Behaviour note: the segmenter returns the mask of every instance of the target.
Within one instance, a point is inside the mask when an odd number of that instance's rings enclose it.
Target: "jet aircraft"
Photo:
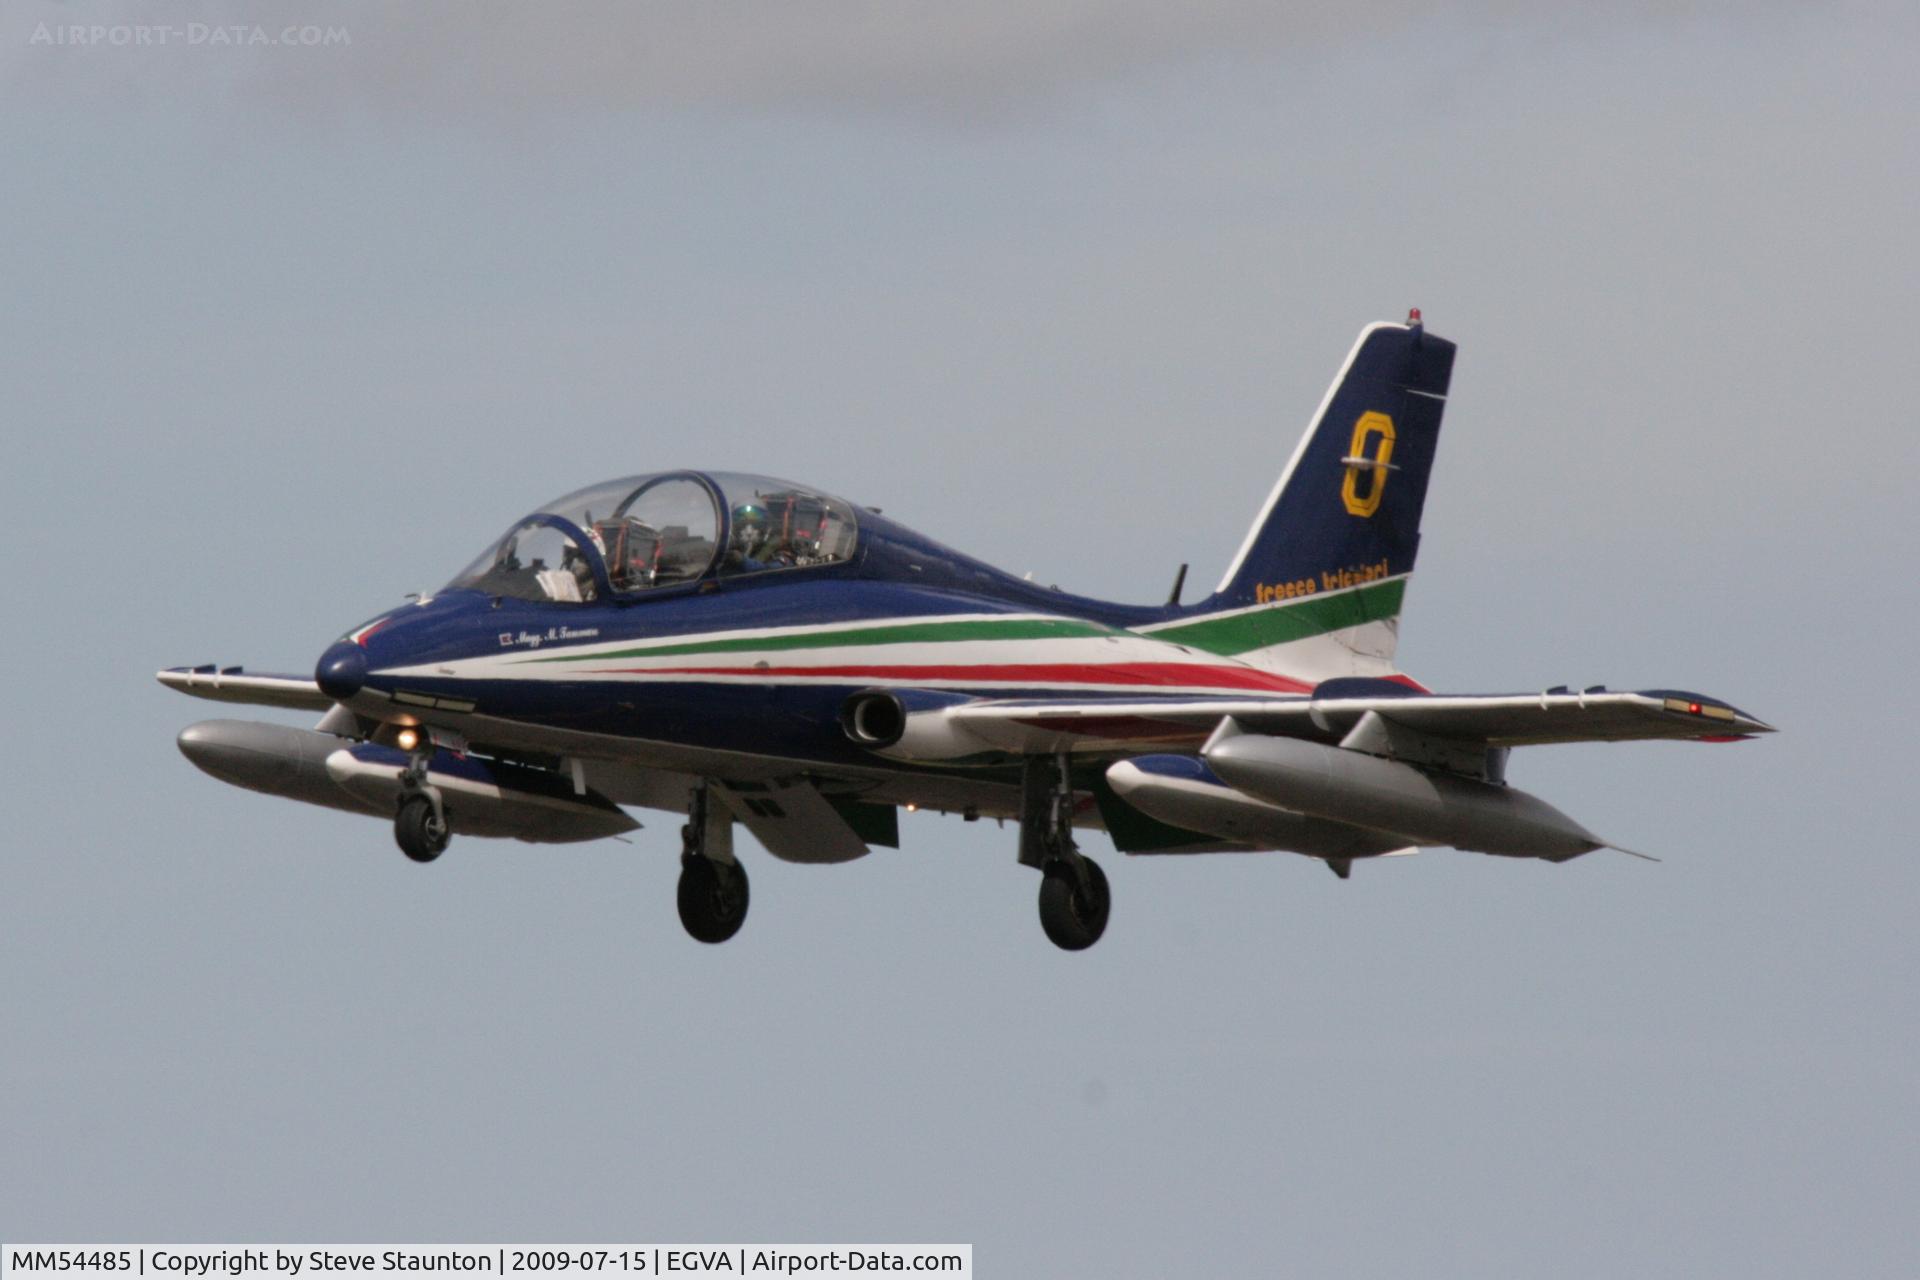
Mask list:
[[[1637,739],[1739,740],[1772,728],[1724,701],[1680,690],[1565,689],[1493,695],[1434,693],[1397,668],[1394,651],[1456,346],[1425,331],[1417,313],[1364,329],[1214,592],[1183,605],[1184,566],[1166,603],[1121,605],[1036,586],[812,486],[753,475],[686,470],[627,476],[567,494],[513,524],[440,590],[384,611],[326,648],[310,676],[201,665],[159,672],[162,684],[200,698],[323,712],[316,728],[217,719],[186,728],[179,749],[204,772],[244,788],[389,820],[407,857],[431,863],[456,833],[543,842],[587,841],[637,828],[623,805],[681,815],[679,916],[692,938],[716,944],[741,928],[750,898],[735,825],[784,861],[833,864],[897,845],[900,807],[1014,821],[1018,862],[1040,872],[1039,913],[1047,937],[1068,951],[1091,946],[1107,926],[1108,878],[1079,845],[1079,833],[1101,829],[1127,855],[1283,850],[1319,859],[1345,880],[1355,861],[1436,846],[1559,862],[1612,845],[1505,778],[1514,746]]]

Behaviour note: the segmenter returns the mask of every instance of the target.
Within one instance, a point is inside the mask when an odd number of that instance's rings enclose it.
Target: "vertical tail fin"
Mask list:
[[[1407,324],[1377,323],[1363,331],[1214,595],[1154,631],[1159,636],[1307,678],[1392,674],[1400,603],[1418,551],[1419,525],[1455,351],[1455,344],[1424,332],[1416,312]]]

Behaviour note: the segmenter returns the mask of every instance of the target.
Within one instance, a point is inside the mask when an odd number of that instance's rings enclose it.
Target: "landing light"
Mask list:
[[[420,736],[416,729],[410,727],[401,729],[396,736],[396,744],[401,750],[411,752],[419,744]]]

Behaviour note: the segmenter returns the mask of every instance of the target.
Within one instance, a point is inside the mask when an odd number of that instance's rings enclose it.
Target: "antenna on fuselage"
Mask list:
[[[1167,602],[1168,607],[1180,605],[1181,597],[1189,566],[1187,563],[1181,563]]]

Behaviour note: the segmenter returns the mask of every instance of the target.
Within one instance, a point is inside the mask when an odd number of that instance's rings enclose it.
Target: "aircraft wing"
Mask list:
[[[1130,749],[1198,744],[1229,716],[1249,731],[1296,736],[1345,738],[1371,713],[1386,725],[1423,736],[1498,747],[1560,743],[1664,739],[1731,740],[1773,731],[1773,727],[1719,700],[1677,690],[1552,692],[1484,695],[1434,695],[1396,686],[1397,693],[1336,691],[1276,699],[1215,698],[1120,701],[982,701],[946,708],[952,727],[1003,750],[1030,754],[1063,750]],[[1354,681],[1378,689],[1384,681]]]
[[[1483,742],[1495,748],[1556,743],[1681,739],[1717,741],[1735,739],[1773,731],[1773,727],[1721,701],[1679,690],[1601,691],[1487,695],[1419,695],[1403,698],[1350,698],[1310,701],[1308,717],[1317,715],[1335,730],[1351,730],[1369,710],[1384,720],[1425,735]]]
[[[161,684],[192,696],[217,701],[271,706],[303,710],[327,711],[334,706],[334,701],[321,691],[311,676],[259,673],[249,673],[237,666],[222,668],[210,664],[201,666],[173,668],[159,672],[156,677]]]

